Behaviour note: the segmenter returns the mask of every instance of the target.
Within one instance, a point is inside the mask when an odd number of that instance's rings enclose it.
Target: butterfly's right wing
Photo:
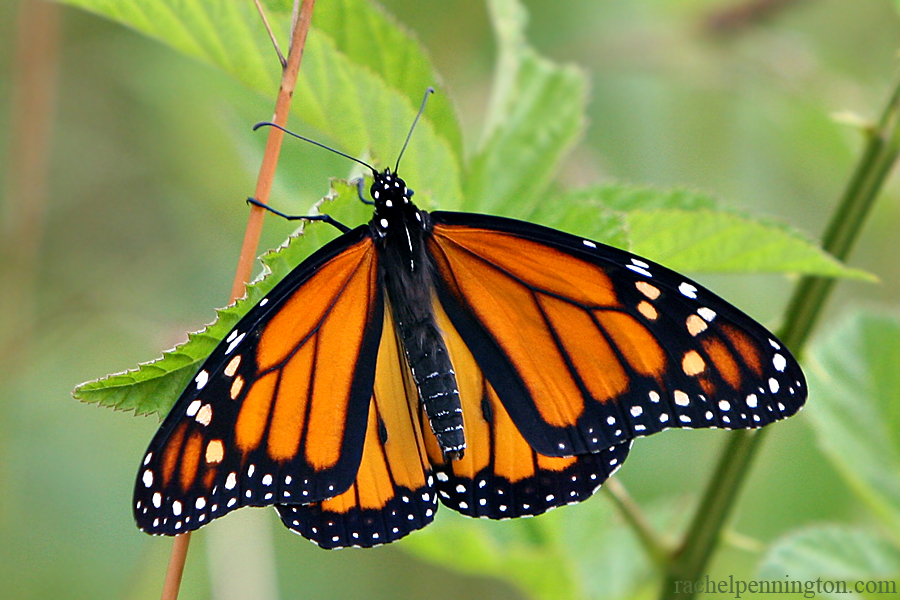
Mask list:
[[[338,237],[304,261],[247,314],[213,352],[181,396],[151,442],[138,474],[134,496],[134,515],[139,528],[151,534],[177,535],[196,528],[238,507],[270,505],[280,502],[311,502],[343,493],[354,481],[361,458],[375,370],[375,356],[382,333],[384,302],[378,279],[378,256],[367,225]]]

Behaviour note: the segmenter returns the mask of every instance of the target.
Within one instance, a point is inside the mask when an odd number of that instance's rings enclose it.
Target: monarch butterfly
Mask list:
[[[800,367],[784,346],[762,326],[699,284],[648,260],[605,245],[534,224],[493,216],[419,210],[411,201],[413,192],[388,168],[380,172],[368,165],[375,178],[370,190],[373,220],[352,230],[335,223],[344,233],[306,259],[245,315],[208,358],[155,434],[138,472],[133,505],[137,527],[151,534],[175,535],[196,529],[238,507],[275,505],[284,525],[323,547],[372,546],[396,540],[432,522],[439,502],[465,515],[498,519],[535,515],[588,498],[624,462],[633,439],[672,427],[756,428],[794,414],[805,402],[806,386]]]

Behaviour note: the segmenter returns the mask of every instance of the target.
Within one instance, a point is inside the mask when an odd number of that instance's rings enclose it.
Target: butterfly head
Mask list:
[[[374,203],[375,211],[372,223],[377,233],[382,237],[386,235],[388,231],[414,219],[420,224],[424,222],[421,213],[410,200],[414,192],[406,186],[404,180],[398,177],[388,168],[383,171],[374,173],[374,181],[370,189],[370,193]]]

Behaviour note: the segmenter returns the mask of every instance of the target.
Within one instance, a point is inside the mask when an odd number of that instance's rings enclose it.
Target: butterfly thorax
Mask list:
[[[465,446],[461,407],[457,383],[448,352],[433,313],[434,283],[434,268],[427,254],[425,244],[431,228],[428,213],[417,208],[411,201],[412,192],[403,181],[388,170],[377,174],[370,190],[376,209],[370,225],[379,253],[379,275],[387,292],[389,306],[422,404],[441,449],[447,458],[457,459],[462,456]]]

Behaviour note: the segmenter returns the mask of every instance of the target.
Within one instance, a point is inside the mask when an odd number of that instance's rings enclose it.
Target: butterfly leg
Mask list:
[[[249,196],[246,203],[263,208],[289,221],[296,220],[315,221],[319,221],[327,223],[337,228],[343,233],[350,232],[350,228],[336,220],[328,214],[308,215],[292,216],[281,212]]]
[[[358,196],[361,202],[368,205],[374,205],[374,202],[365,198],[364,192],[364,188],[365,180],[362,176],[357,181]]]

